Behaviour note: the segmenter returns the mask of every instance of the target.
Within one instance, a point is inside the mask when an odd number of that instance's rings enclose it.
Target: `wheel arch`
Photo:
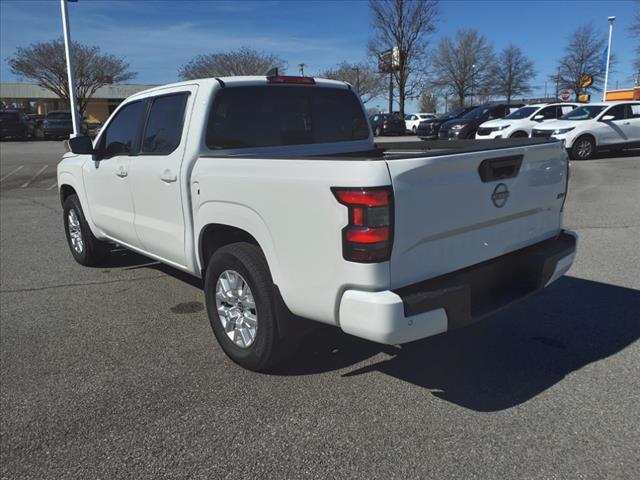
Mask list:
[[[215,201],[200,205],[195,216],[194,222],[196,234],[196,249],[199,273],[204,275],[210,257],[221,247],[230,243],[243,241],[257,245],[265,256],[274,283],[278,284],[279,270],[274,244],[270,231],[260,215],[254,210],[247,206],[234,203],[220,202]]]

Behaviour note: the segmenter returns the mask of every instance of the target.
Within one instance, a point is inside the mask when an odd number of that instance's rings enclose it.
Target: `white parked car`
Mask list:
[[[581,160],[589,159],[598,151],[640,147],[640,101],[619,101],[587,104],[579,107],[567,114],[557,121],[534,128],[531,133],[533,138],[547,138],[551,137],[562,140],[572,159]]]
[[[312,320],[341,328],[345,333],[385,344],[402,344],[464,326],[546,287],[569,269],[575,256],[576,235],[562,229],[562,212],[568,181],[568,160],[561,143],[554,140],[504,141],[486,142],[486,148],[454,146],[437,152],[394,149],[387,154],[376,145],[362,105],[350,84],[308,77],[256,76],[194,80],[150,89],[127,98],[113,113],[93,143],[87,136],[69,139],[70,150],[58,165],[58,180],[66,237],[73,258],[82,265],[99,265],[107,259],[112,242],[203,279],[204,295],[212,330],[225,354],[247,369],[262,370],[283,359]]]
[[[436,115],[433,113],[416,113],[412,114],[406,114],[405,117],[406,131],[411,133],[415,135],[418,127],[421,121],[429,119],[436,118]]]
[[[520,138],[529,137],[532,129],[545,122],[554,121],[568,113],[580,104],[574,103],[554,103],[552,104],[539,104],[527,105],[513,112],[504,118],[492,120],[485,122],[478,128],[475,138],[480,139],[511,138]]]

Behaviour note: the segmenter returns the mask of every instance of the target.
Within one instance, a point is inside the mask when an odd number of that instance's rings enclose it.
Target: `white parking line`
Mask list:
[[[47,190],[51,190],[55,188],[56,186],[57,188],[57,182],[56,182],[48,188],[47,189]]]
[[[5,177],[0,178],[0,182],[4,181],[7,178],[14,174],[20,170],[25,166],[23,165],[21,165],[9,173],[4,176]]]
[[[37,171],[35,175],[34,175],[27,181],[23,184],[22,183],[21,188],[26,188],[32,182],[42,173],[47,169],[48,165],[44,165],[41,169]]]

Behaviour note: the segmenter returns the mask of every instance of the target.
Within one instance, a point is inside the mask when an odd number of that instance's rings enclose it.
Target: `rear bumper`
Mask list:
[[[570,231],[564,231],[556,237],[467,268],[432,279],[391,291],[371,292],[348,290],[343,295],[339,308],[340,324],[343,331],[359,337],[385,344],[402,344],[469,325],[535,293],[556,280],[569,270],[575,258],[577,235]]]

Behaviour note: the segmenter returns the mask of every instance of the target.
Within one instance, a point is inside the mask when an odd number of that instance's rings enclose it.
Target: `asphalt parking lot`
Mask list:
[[[565,223],[580,234],[579,254],[572,270],[547,290],[507,311],[468,328],[400,347],[387,347],[360,340],[330,328],[320,328],[287,364],[268,374],[249,373],[227,360],[213,338],[204,308],[200,281],[126,251],[114,251],[109,265],[91,270],[75,264],[66,246],[55,180],[55,166],[63,151],[60,142],[0,142],[0,312],[0,475],[1,479],[124,478],[332,478],[625,479],[640,478],[640,158],[633,153],[573,164]]]

